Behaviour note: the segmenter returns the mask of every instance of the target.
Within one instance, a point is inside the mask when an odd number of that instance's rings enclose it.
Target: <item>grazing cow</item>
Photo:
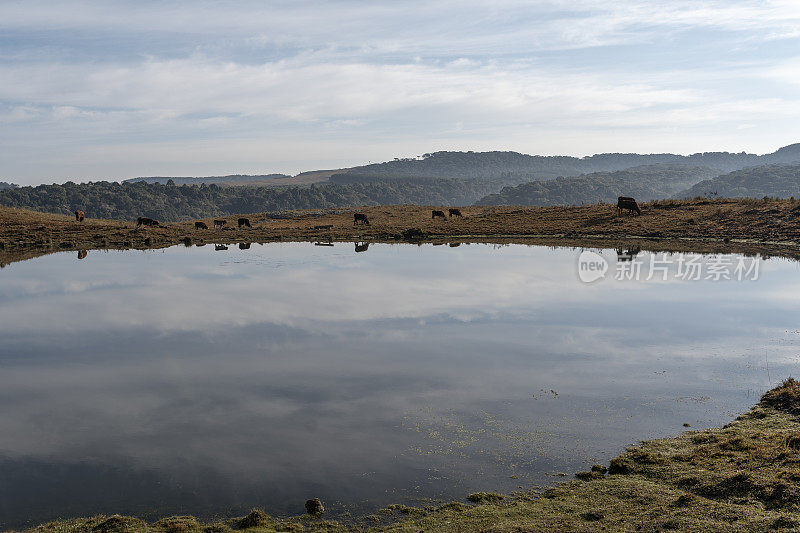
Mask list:
[[[216,218],[213,222],[214,227],[222,227],[226,225],[227,221],[225,220],[216,220]]]
[[[80,222],[84,221],[85,217],[85,213],[83,211],[77,210],[79,211],[75,211],[75,213],[76,221]]]
[[[228,247],[224,245],[217,245],[219,244],[215,245],[215,251],[223,251],[228,250]]]
[[[84,259],[87,255],[88,254],[87,250],[79,250],[77,256],[79,260],[80,260]]]
[[[439,217],[443,219],[446,219],[446,217],[443,211],[439,210],[432,210],[432,219]]]
[[[137,224],[136,226],[137,228],[142,225],[149,226],[154,226],[152,227],[159,226],[159,225],[158,221],[145,217],[139,217],[137,220]]]
[[[246,250],[250,249],[251,243],[239,243],[238,246],[240,250]]]
[[[244,226],[251,228],[252,227],[248,218],[239,218],[238,221],[238,227],[240,228]]]
[[[195,222],[195,228],[198,229],[208,229],[208,225],[203,222]]]
[[[618,215],[622,214],[623,210],[627,210],[631,214],[635,212],[641,216],[641,211],[635,199],[631,197],[627,197],[619,196],[618,198],[617,209]]]
[[[362,213],[354,213],[354,220],[353,225],[355,225],[360,222],[365,225],[370,225],[370,223],[366,215]]]
[[[450,208],[449,211],[449,217],[457,216],[458,217],[463,217],[463,216],[460,210],[456,208]]]
[[[355,245],[355,252],[359,253],[360,252],[364,252],[368,250],[369,245],[368,241],[363,243],[354,243]]]

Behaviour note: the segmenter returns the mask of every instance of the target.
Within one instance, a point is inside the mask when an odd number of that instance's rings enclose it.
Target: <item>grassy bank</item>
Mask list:
[[[172,517],[150,524],[131,517],[108,516],[58,521],[27,530],[33,532],[99,532],[147,531],[155,532],[292,531],[382,531],[389,532],[454,531],[516,532],[523,531],[740,531],[755,532],[800,530],[800,383],[790,379],[764,395],[758,405],[722,428],[686,432],[676,437],[646,441],[630,448],[606,465],[596,465],[590,470],[576,474],[576,479],[539,492],[525,492],[507,496],[485,493],[471,495],[463,501],[424,509],[396,505],[349,523],[328,521],[320,517],[303,516],[277,519],[256,510],[248,516],[205,525],[191,517]]]
[[[246,215],[253,227],[237,228],[237,216],[222,217],[228,222],[224,228],[214,228],[213,219],[202,219],[209,229],[196,229],[194,221],[136,228],[134,222],[90,219],[78,223],[71,217],[0,207],[0,265],[58,251],[73,250],[158,248],[180,244],[192,245],[290,241],[407,242],[464,242],[523,243],[574,246],[615,247],[637,247],[652,251],[741,252],[800,258],[800,202],[789,200],[739,200],[664,201],[642,204],[642,216],[617,216],[615,206],[601,204],[584,206],[525,208],[503,207],[461,207],[464,216],[444,220],[431,218],[431,209],[444,209],[434,206],[382,206],[359,209],[298,211],[278,215],[265,213]],[[355,210],[368,216],[371,225],[352,225]]]

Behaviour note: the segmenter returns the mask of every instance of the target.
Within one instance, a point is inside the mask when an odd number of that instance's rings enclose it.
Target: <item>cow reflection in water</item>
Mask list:
[[[238,246],[240,250],[246,250],[250,249],[251,243],[239,243]]]
[[[86,250],[79,250],[77,254],[78,259],[81,260],[85,258],[88,254],[88,251]]]
[[[216,246],[215,244],[215,251],[223,251],[228,250],[228,246],[224,245],[217,244]]]
[[[641,252],[641,248],[637,246],[638,247],[631,248],[627,250],[621,249],[616,249],[617,255],[617,262],[631,261]]]
[[[354,242],[355,248],[355,252],[357,253],[361,252],[365,252],[368,250],[369,244],[368,242],[364,242],[362,243],[356,242],[355,244]]]

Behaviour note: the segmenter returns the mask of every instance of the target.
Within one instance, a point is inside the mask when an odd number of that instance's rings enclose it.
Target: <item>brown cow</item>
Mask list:
[[[463,216],[460,210],[456,208],[450,208],[449,211],[449,217],[455,216],[459,217],[463,217]]]
[[[446,219],[446,217],[443,211],[439,210],[432,210],[432,219],[439,217],[443,219]]]
[[[80,260],[84,259],[87,255],[88,254],[87,250],[79,250],[77,256],[79,260]]]
[[[359,222],[363,222],[361,223],[365,225],[370,225],[370,223],[366,215],[362,213],[354,213],[354,220],[353,225],[355,225]]]
[[[159,226],[159,224],[156,220],[145,217],[139,217],[137,220],[137,224],[136,226],[137,228],[142,225],[149,226]]]
[[[208,225],[203,222],[198,222],[195,222],[195,228],[198,229],[208,229]]]
[[[239,218],[238,221],[238,227],[240,228],[244,226],[251,228],[252,227],[248,218]]]
[[[226,225],[227,221],[225,220],[219,220],[215,219],[213,222],[214,227],[222,227]]]
[[[83,211],[77,210],[79,211],[75,211],[75,213],[76,221],[80,222],[84,221],[85,217],[85,213]]]
[[[622,196],[618,197],[617,210],[618,216],[622,214],[623,210],[626,210],[630,213],[636,212],[637,214],[641,215],[641,211],[635,199],[631,197],[625,197]]]

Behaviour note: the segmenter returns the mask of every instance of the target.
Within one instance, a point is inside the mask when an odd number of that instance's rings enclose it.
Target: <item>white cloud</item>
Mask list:
[[[198,173],[243,171],[247,169],[293,171],[405,155],[437,149],[511,149],[541,153],[585,154],[600,151],[693,151],[727,148],[770,151],[793,140],[796,103],[797,63],[776,39],[794,39],[800,19],[798,4],[786,1],[692,2],[506,1],[498,2],[398,2],[366,6],[360,2],[224,3],[33,2],[0,4],[0,27],[9,31],[8,53],[0,56],[0,139],[7,172],[33,178],[51,171],[124,175],[173,171],[168,162],[182,158],[188,169],[194,153],[210,145],[250,152],[249,146],[274,142],[271,153],[304,139],[306,146],[292,161],[263,156],[248,162],[221,156],[216,167]],[[114,154],[134,153],[139,166],[110,158]],[[174,149],[186,148],[164,160],[161,145],[166,141]],[[98,151],[107,164],[102,167],[84,156]],[[743,121],[753,126],[744,139],[735,127]],[[341,149],[335,158],[317,154],[334,145]],[[775,53],[752,55],[758,46],[769,46]],[[83,166],[63,167],[71,159],[84,158]],[[38,157],[41,146],[47,146],[49,159]]]

